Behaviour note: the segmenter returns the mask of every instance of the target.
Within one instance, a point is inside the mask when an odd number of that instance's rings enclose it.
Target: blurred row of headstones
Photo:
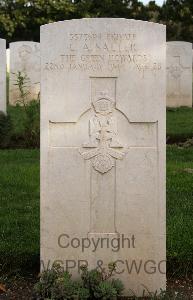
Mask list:
[[[38,100],[40,93],[40,43],[28,41],[16,42],[10,43],[9,49],[6,49],[6,41],[0,38],[0,111],[6,112],[7,103],[14,105],[20,103],[21,93],[25,93],[25,99],[27,102],[33,100]],[[183,106],[192,107],[192,60],[193,52],[191,43],[178,41],[167,42],[166,48],[167,56],[167,68],[166,72],[167,88],[167,107],[178,107]]]

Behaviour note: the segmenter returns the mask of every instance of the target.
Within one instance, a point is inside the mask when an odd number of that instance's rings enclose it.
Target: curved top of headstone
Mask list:
[[[175,52],[179,54],[182,53],[180,54],[184,53],[184,56],[186,52],[189,56],[189,54],[192,50],[192,43],[188,42],[180,41],[169,41],[171,42],[167,42],[167,53],[173,55],[174,53]]]
[[[35,44],[39,44],[39,42],[29,41],[18,41],[14,42],[11,42],[10,45],[15,44],[19,44],[28,43],[32,44],[31,43]]]
[[[44,28],[49,26],[52,27],[58,25],[62,25],[68,23],[68,26],[70,22],[70,24],[83,23],[89,22],[90,23],[101,23],[108,22],[109,25],[113,23],[111,22],[117,23],[121,23],[125,22],[133,24],[141,24],[149,26],[151,25],[165,28],[166,26],[162,24],[153,22],[139,20],[122,18],[82,18],[80,19],[75,19],[59,21],[46,24],[42,25],[41,28],[44,29]]]
[[[17,47],[24,45],[29,46],[34,46],[36,47],[40,45],[40,44],[39,42],[29,41],[18,41],[16,42],[11,42],[9,45],[10,48]]]
[[[0,42],[2,45],[6,44],[6,40],[5,39],[1,39],[0,37]]]
[[[188,45],[192,47],[192,43],[184,41],[168,41],[167,44],[176,45],[176,46],[180,45],[179,46],[185,45],[189,46]]]

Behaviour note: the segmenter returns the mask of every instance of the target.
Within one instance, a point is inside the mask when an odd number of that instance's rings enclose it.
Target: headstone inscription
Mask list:
[[[6,41],[4,39],[0,39],[0,111],[6,113]]]
[[[192,107],[192,44],[187,42],[181,42],[176,41],[174,42],[167,42],[167,98],[166,103],[168,107],[178,107],[183,106]]]
[[[166,53],[165,26],[141,21],[121,19],[81,19],[48,24],[41,27],[41,261],[45,268],[57,260],[76,277],[80,264],[84,262],[91,268],[107,264],[112,261],[117,262],[116,276],[122,279],[126,287],[125,291],[132,290],[138,295],[142,295],[145,286],[151,291],[165,289],[165,126],[165,59]],[[131,270],[133,264],[137,265],[140,270]]]
[[[25,101],[27,102],[38,99],[38,96],[40,92],[40,44],[35,42],[26,41],[22,42],[18,42],[10,43],[10,73],[9,96],[9,104],[15,105],[22,102],[21,99],[21,92],[18,83],[19,75],[24,78],[24,83],[22,87],[26,96],[25,97]]]

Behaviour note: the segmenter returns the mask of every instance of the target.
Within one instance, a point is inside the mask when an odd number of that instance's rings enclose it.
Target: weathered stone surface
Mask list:
[[[28,93],[26,97],[27,102],[33,99],[37,99],[40,91],[40,44],[35,42],[30,42],[26,41],[24,42],[18,42],[10,43],[10,74],[9,97],[9,103],[14,105],[20,101],[20,93],[17,85],[15,85],[18,77],[18,73],[21,72],[21,75],[26,77],[26,82],[24,91]]]
[[[10,49],[8,49],[10,48],[6,49],[6,55],[7,69],[8,74],[10,71]]]
[[[81,260],[87,261],[90,268],[96,267],[102,260],[103,266],[112,261],[117,261],[117,276],[123,280],[127,291],[131,289],[138,295],[142,295],[144,285],[151,291],[165,289],[164,261],[165,257],[165,107],[166,48],[165,35],[165,26],[141,21],[121,19],[83,19],[60,22],[41,26],[41,258],[45,266],[58,260],[76,277]],[[120,244],[118,251],[111,245],[124,236],[130,239]],[[88,247],[83,250],[79,244],[85,242]],[[139,268],[138,272],[133,265],[132,271],[127,270],[135,263]],[[98,248],[94,250],[93,242],[99,241]],[[69,244],[72,239],[74,244]]]
[[[192,107],[192,44],[187,42],[173,41],[175,42],[167,42],[167,98],[166,103],[168,107],[178,107],[183,106]]]
[[[0,39],[0,111],[6,112],[6,41],[4,39]]]

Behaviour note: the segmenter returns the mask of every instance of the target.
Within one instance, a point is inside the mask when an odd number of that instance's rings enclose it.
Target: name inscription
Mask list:
[[[156,74],[157,72],[161,70],[161,64],[154,59],[148,54],[139,50],[136,34],[132,33],[123,34],[109,33],[77,33],[69,34],[67,41],[65,40],[64,44],[67,44],[65,51],[58,56],[54,61],[50,61],[45,63],[44,69],[48,71],[60,71],[64,70],[73,71],[80,71],[84,72],[89,71],[94,72],[98,71],[105,72],[105,71],[110,72],[114,71],[118,73],[129,66],[136,68],[138,71],[142,72],[143,76],[145,71],[150,71]]]

